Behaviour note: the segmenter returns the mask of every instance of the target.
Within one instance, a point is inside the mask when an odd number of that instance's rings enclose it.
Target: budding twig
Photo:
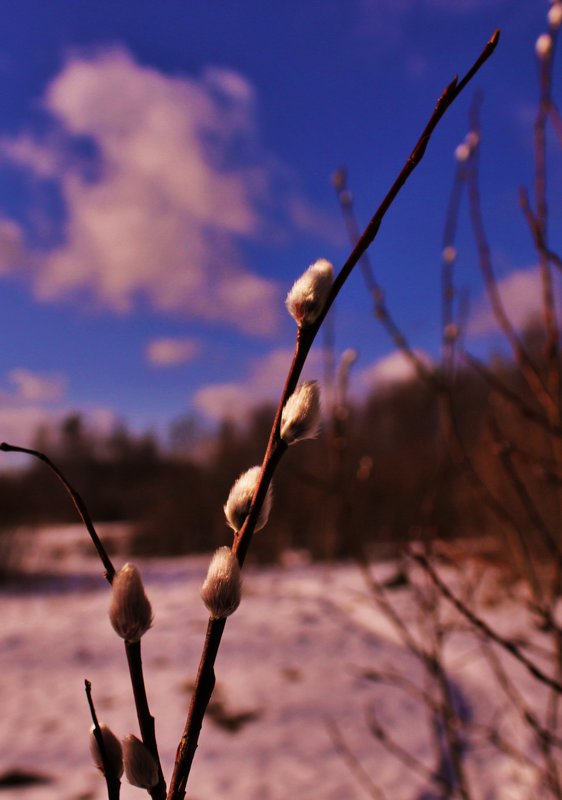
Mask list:
[[[107,735],[105,740],[100,724],[99,724],[93,701],[91,682],[85,678],[84,684],[87,700],[93,724],[92,729],[92,734],[95,740],[97,750],[96,759],[98,754],[101,761],[101,768],[106,781],[108,796],[108,800],[119,800],[120,794],[120,779],[122,772],[122,767],[116,769],[106,749]],[[117,746],[120,743],[114,738]]]
[[[438,100],[436,106],[409,157],[369,223],[353,248],[352,252],[336,277],[321,309],[306,326],[299,325],[293,358],[276,412],[258,481],[249,512],[242,527],[236,534],[232,549],[242,567],[249,548],[274,472],[287,447],[280,434],[283,409],[287,401],[295,390],[310,349],[327,314],[348,277],[376,236],[384,217],[403,186],[423,157],[433,132],[446,111],[495,50],[500,34],[496,31],[484,48],[481,54],[461,81],[457,77],[447,86]],[[174,769],[168,793],[168,800],[183,800],[189,774],[196,749],[204,714],[215,684],[214,665],[227,618],[216,619],[210,618],[192,699],[183,734],[177,751]]]

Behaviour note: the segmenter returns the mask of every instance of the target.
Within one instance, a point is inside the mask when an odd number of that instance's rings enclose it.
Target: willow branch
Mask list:
[[[307,327],[298,329],[296,345],[292,361],[276,412],[260,474],[250,509],[243,526],[236,535],[232,549],[242,567],[252,539],[258,517],[275,470],[287,447],[280,436],[281,417],[284,405],[296,387],[310,349],[327,314],[351,272],[375,238],[387,212],[410,175],[421,161],[434,131],[446,111],[495,50],[500,34],[497,30],[491,38],[474,64],[461,81],[456,77],[445,89],[440,97],[430,118],[410,155],[335,279],[325,305],[316,320]],[[226,620],[210,618],[206,638],[200,662],[191,703],[181,740],[177,751],[174,769],[168,793],[168,800],[183,800],[190,770],[198,742],[204,714],[212,693],[215,681],[214,666]]]
[[[112,584],[116,571],[105,548],[102,543],[96,531],[86,505],[79,494],[71,485],[57,466],[44,454],[36,450],[15,446],[4,442],[0,444],[0,451],[9,452],[17,452],[30,455],[38,459],[44,463],[50,468],[60,481],[71,498],[73,503],[79,514],[90,536],[105,569],[105,576],[109,583]]]

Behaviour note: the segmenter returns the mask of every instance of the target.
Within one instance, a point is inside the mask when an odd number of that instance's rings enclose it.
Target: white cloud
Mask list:
[[[410,359],[406,357],[402,351],[396,350],[381,358],[357,373],[354,385],[359,395],[397,384],[411,382],[417,375],[416,370]],[[415,353],[419,360],[427,367],[431,367],[433,360],[425,353],[416,349]]]
[[[64,375],[39,373],[22,368],[14,368],[8,373],[6,382],[9,388],[0,390],[0,440],[7,441],[12,444],[30,446],[37,430],[40,426],[52,424],[63,416],[57,404],[63,399],[66,385]]]
[[[7,274],[19,269],[24,269],[28,260],[28,254],[25,246],[23,234],[21,229],[15,222],[5,219],[0,218],[0,276]]]
[[[194,406],[211,420],[218,421],[225,419],[242,420],[255,408],[267,402],[276,403],[279,399],[291,363],[293,352],[287,349],[278,349],[252,361],[249,368],[239,381],[205,386],[198,390],[194,397]],[[310,353],[302,379],[318,379],[322,368],[322,351],[315,350]]]
[[[541,314],[542,296],[539,268],[533,267],[525,269],[515,270],[497,283],[498,290],[507,314],[512,324],[516,329],[521,330],[531,323]],[[468,334],[475,336],[483,336],[500,331],[487,297],[483,296],[479,301],[470,317],[468,325]],[[560,291],[556,293],[560,298]]]
[[[0,402],[0,440],[16,446],[31,447],[35,445],[38,432],[41,431],[52,446],[56,439],[57,429],[63,421],[73,410],[66,407],[47,407],[36,403],[13,405],[5,405]],[[100,408],[81,409],[80,414],[89,430],[107,434],[116,425],[116,416],[108,408]],[[29,465],[29,457],[15,454],[1,454],[0,463],[0,470]]]
[[[125,49],[114,48],[90,57],[73,57],[46,89],[44,105],[60,127],[41,140],[25,132],[15,139],[0,142],[2,157],[32,172],[38,179],[49,177],[57,180],[67,213],[62,244],[49,251],[27,253],[36,296],[43,301],[85,297],[118,313],[128,312],[142,299],[158,312],[183,314],[209,321],[222,321],[254,334],[267,335],[275,329],[281,314],[280,289],[274,282],[249,271],[241,258],[240,241],[243,237],[263,237],[273,227],[266,215],[279,204],[277,184],[283,185],[286,224],[330,239],[332,226],[292,188],[290,172],[260,146],[256,120],[256,99],[252,86],[239,74],[219,68],[208,69],[198,78],[168,76],[135,62]],[[75,136],[91,141],[97,154],[95,177],[87,172],[72,148]],[[12,236],[14,248],[20,243],[18,226],[5,222],[0,225],[0,238]]]
[[[238,381],[205,386],[198,390],[194,396],[194,406],[210,420],[217,421],[225,419],[244,420],[253,409],[267,402],[277,403],[290,365],[293,353],[287,349],[279,349],[251,361],[249,367]],[[353,371],[350,382],[350,393],[358,398],[363,398],[370,392],[397,384],[411,381],[416,374],[411,362],[399,351],[395,351],[361,370]],[[317,349],[310,353],[301,380],[322,379],[324,351]],[[431,367],[433,362],[429,355],[421,351],[416,351],[417,356],[426,366]]]
[[[199,351],[199,344],[195,340],[189,339],[167,338],[160,338],[150,341],[146,348],[146,358],[151,365],[158,367],[165,367],[183,364],[193,359]]]
[[[59,161],[56,146],[47,147],[35,140],[28,134],[23,134],[15,139],[4,138],[0,140],[0,150],[4,158],[17,165],[29,168],[40,178],[53,178],[56,174],[61,165]]]
[[[355,0],[357,36],[361,40],[376,41],[377,47],[376,54],[396,60],[396,53],[400,49],[406,75],[416,81],[423,75],[427,74],[428,65],[425,61],[427,53],[421,40],[417,42],[410,35],[411,24],[440,26],[451,22],[456,25],[464,18],[506,5],[513,0]],[[332,7],[339,12],[339,3],[333,3]]]
[[[19,446],[32,446],[36,432],[41,426],[53,423],[53,412],[36,405],[25,405],[27,406],[0,407],[0,440]],[[10,459],[6,456],[2,456],[1,466],[10,466]]]
[[[4,382],[5,388],[0,388],[0,441],[6,441],[11,444],[29,447],[33,445],[37,432],[41,428],[52,432],[72,410],[65,401],[67,382],[65,376],[58,374],[39,373],[20,367],[9,371]],[[89,427],[98,431],[109,431],[115,423],[115,414],[106,408],[92,407],[80,410]],[[1,459],[0,468],[14,464],[14,459],[10,458],[6,464]]]
[[[65,394],[66,381],[63,375],[49,375],[37,373],[21,368],[15,368],[8,373],[8,380],[15,388],[13,395],[13,399],[18,402],[31,403],[50,403],[60,401]]]

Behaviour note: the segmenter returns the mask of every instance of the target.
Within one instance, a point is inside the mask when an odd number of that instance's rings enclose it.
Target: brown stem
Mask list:
[[[562,116],[559,110],[554,101],[550,98],[548,112],[554,131],[562,144]]]
[[[448,252],[448,248],[454,248],[460,203],[465,182],[465,166],[459,162],[456,169],[447,207],[443,237],[442,263],[441,274],[442,329],[442,362],[445,373],[450,374],[453,362],[456,337],[452,335],[451,327],[454,322],[454,303],[455,291],[453,278],[455,258],[451,258]]]
[[[93,733],[95,737],[103,767],[103,772],[107,787],[108,800],[119,800],[121,783],[120,777],[114,774],[111,764],[107,757],[102,733],[99,724],[92,696],[91,683],[89,680],[85,679],[84,683],[87,700],[93,724]]]
[[[525,218],[533,239],[537,251],[545,254],[549,261],[560,271],[562,271],[562,258],[548,246],[541,227],[536,216],[531,207],[528,193],[525,187],[520,187],[519,192],[519,204]]]
[[[499,290],[493,266],[490,248],[483,221],[481,200],[478,179],[478,147],[472,155],[467,173],[467,178],[470,218],[478,253],[479,263],[487,293],[494,316],[509,343],[522,374],[531,389],[543,407],[551,411],[553,407],[553,402],[533,362],[524,347],[506,312]],[[477,113],[477,107],[473,107],[471,128],[479,134],[479,123]]]
[[[198,745],[198,741],[203,719],[215,685],[214,665],[227,618],[217,619],[210,618],[208,625],[206,637],[185,728],[177,750],[173,774],[170,783],[168,798],[184,798],[186,786],[194,756]]]
[[[40,460],[48,466],[54,473],[62,484],[72,500],[83,522],[86,527],[105,569],[105,576],[109,583],[111,584],[115,575],[115,569],[95,529],[89,513],[85,504],[78,492],[72,487],[63,474],[53,462],[44,454],[36,450],[15,446],[4,442],[0,444],[0,451],[9,452],[17,452],[30,455]]]
[[[143,742],[157,763],[159,780],[156,786],[148,791],[154,800],[166,800],[166,787],[159,756],[155,732],[155,721],[150,711],[146,691],[143,672],[141,652],[141,640],[134,642],[125,641],[125,647],[138,722]]]
[[[543,307],[546,336],[546,355],[548,370],[548,386],[550,394],[555,402],[556,413],[552,413],[560,423],[560,391],[561,381],[559,351],[559,335],[554,296],[552,277],[549,260],[546,250],[548,240],[547,167],[546,127],[550,103],[553,54],[551,56],[540,60],[540,94],[534,128],[535,142],[535,190],[536,222],[544,247],[538,247],[538,254],[543,296]],[[551,32],[554,46],[555,33]]]

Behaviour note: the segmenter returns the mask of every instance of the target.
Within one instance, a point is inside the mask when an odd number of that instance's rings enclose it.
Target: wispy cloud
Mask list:
[[[23,368],[14,368],[8,373],[4,384],[5,388],[0,389],[0,439],[8,441],[13,444],[31,445],[34,435],[39,427],[53,422],[55,418],[60,419],[60,408],[58,404],[64,397],[66,382],[63,375],[39,373]]]
[[[402,351],[396,350],[378,359],[368,366],[357,372],[352,384],[352,388],[355,393],[362,395],[398,384],[411,382],[417,375],[415,368],[410,359],[406,357]],[[415,351],[419,360],[429,368],[432,363],[430,356],[422,351]]]
[[[66,381],[63,375],[57,374],[53,375],[33,372],[22,368],[15,368],[8,373],[8,380],[14,387],[13,394],[7,393],[13,400],[34,403],[50,403],[59,401],[63,398],[66,387]]]
[[[247,370],[241,377],[239,381],[205,386],[198,390],[194,397],[194,406],[210,420],[217,421],[225,419],[244,420],[253,409],[268,402],[274,403],[278,401],[291,361],[293,353],[287,349],[277,349],[260,358],[252,360]],[[322,352],[314,349],[309,356],[303,379],[318,378],[321,370]]]
[[[147,360],[152,366],[159,367],[168,367],[180,365],[186,363],[194,358],[199,353],[199,343],[193,339],[177,338],[161,338],[150,341],[146,348],[146,356]]]
[[[140,298],[158,312],[183,314],[203,320],[225,322],[251,334],[268,335],[277,327],[281,305],[279,286],[247,268],[241,253],[241,240],[263,236],[272,225],[267,214],[276,204],[276,180],[285,181],[285,225],[330,239],[331,225],[285,180],[284,167],[260,145],[256,116],[256,96],[250,83],[233,71],[215,68],[207,69],[199,78],[167,76],[152,68],[139,65],[125,49],[110,49],[89,57],[74,56],[49,85],[42,103],[58,126],[57,131],[41,139],[26,132],[0,143],[2,158],[27,169],[39,179],[49,178],[57,182],[67,212],[62,243],[47,252],[27,251],[27,263],[37,298],[45,301],[83,297],[121,314],[132,310]],[[19,267],[22,234],[13,222],[0,221],[0,240],[6,239],[15,253],[0,259],[0,272]],[[89,141],[97,155],[95,176],[87,172],[71,146],[78,141]]]
[[[420,22],[437,26],[443,26],[449,23],[458,26],[466,18],[505,6],[514,0],[353,0],[347,5],[355,14],[358,40],[376,41],[378,54],[395,59],[397,48],[402,48],[401,59],[407,76],[414,80],[426,75],[430,68],[426,53],[422,52],[420,45],[412,35],[412,22],[418,29]],[[339,4],[335,3],[333,7],[339,11]]]
[[[67,381],[64,374],[37,372],[18,366],[8,372],[0,388],[0,440],[23,446],[32,446],[39,428],[52,433],[60,423],[72,410],[67,403],[66,391]],[[100,407],[89,407],[80,411],[92,429],[107,431],[115,424],[116,417],[109,409]],[[5,463],[2,459],[0,469],[13,463],[11,459]]]
[[[510,320],[515,329],[522,330],[539,318],[542,312],[542,295],[539,271],[537,267],[516,270],[497,282],[498,289],[503,305]],[[475,336],[484,336],[499,331],[498,325],[487,297],[483,296],[479,301],[470,317],[468,325],[468,334]],[[562,299],[559,286],[557,291],[558,299]]]

